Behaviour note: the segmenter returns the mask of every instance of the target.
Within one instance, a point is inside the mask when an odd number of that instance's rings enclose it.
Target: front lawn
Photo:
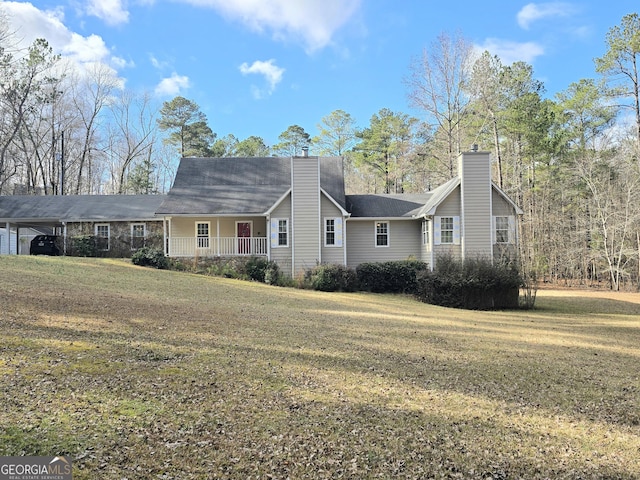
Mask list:
[[[2,256],[0,260],[0,406],[0,455],[72,455],[75,479],[342,478],[550,478],[587,479],[640,478],[640,294],[539,290],[535,311],[469,312],[426,305],[409,297],[360,293],[326,293],[137,267],[124,260]]]

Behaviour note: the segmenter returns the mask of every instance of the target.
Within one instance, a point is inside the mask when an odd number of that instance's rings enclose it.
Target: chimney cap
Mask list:
[[[474,152],[478,152],[479,147],[478,144],[475,143],[471,145],[470,151]]]
[[[308,146],[303,146],[302,149],[302,154],[305,158],[306,157],[308,156],[309,148]]]

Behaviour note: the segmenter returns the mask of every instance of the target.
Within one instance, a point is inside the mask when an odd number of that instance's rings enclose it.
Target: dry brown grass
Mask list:
[[[640,294],[540,290],[535,311],[473,312],[429,306],[401,296],[323,293],[134,267],[125,261],[61,258],[0,257],[0,336],[0,455],[73,455],[75,479],[295,478],[640,478]]]

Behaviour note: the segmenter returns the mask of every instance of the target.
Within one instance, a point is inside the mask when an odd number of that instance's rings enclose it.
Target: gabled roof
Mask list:
[[[459,177],[455,177],[431,191],[431,198],[426,202],[421,210],[417,214],[418,217],[433,215],[437,207],[460,185],[461,181]]]
[[[157,213],[163,215],[215,215],[263,214],[287,193],[291,187],[291,157],[247,157],[245,158],[183,158],[180,163],[173,186]],[[338,157],[320,157],[320,186],[343,208],[345,203],[342,159]]]
[[[149,220],[156,219],[155,212],[164,199],[165,195],[83,195],[45,196],[15,195],[11,196],[0,196],[0,222],[23,223],[41,223],[46,222],[53,223],[79,221],[110,221]]]

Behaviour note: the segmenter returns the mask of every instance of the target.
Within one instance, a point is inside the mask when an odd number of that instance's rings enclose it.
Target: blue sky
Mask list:
[[[30,2],[0,1],[19,37],[27,44],[37,37],[45,37],[54,49],[80,66],[97,61],[110,66],[127,88],[152,92],[159,103],[180,95],[195,101],[206,115],[212,129],[220,136],[232,133],[241,140],[251,135],[261,136],[271,146],[288,126],[298,124],[313,136],[322,117],[339,108],[353,115],[360,127],[368,126],[370,117],[383,107],[420,117],[422,113],[411,108],[404,79],[410,74],[410,64],[444,32],[453,35],[459,32],[476,46],[499,56],[506,65],[519,59],[533,65],[535,77],[544,82],[549,97],[582,78],[597,78],[592,60],[606,52],[606,32],[627,14],[637,11],[637,0],[594,0],[533,3],[513,0],[458,1],[406,0],[37,0]]]

